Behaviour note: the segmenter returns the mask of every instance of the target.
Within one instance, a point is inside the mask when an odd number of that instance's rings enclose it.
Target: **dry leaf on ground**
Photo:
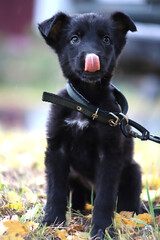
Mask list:
[[[22,206],[22,202],[16,202],[18,203],[9,204],[2,206],[0,209],[3,208],[9,208],[17,210],[24,210],[24,207]]]
[[[68,234],[66,230],[65,229],[59,230],[58,228],[55,232],[55,236],[56,236],[62,240],[67,240]]]
[[[31,191],[32,190],[27,187],[25,187],[24,190],[26,200],[31,203],[35,204],[37,200],[37,194],[35,194]]]
[[[29,232],[29,228],[23,224],[19,221],[15,220],[11,220],[9,221],[3,222],[4,226],[7,227],[7,231],[5,232],[7,232],[6,236],[2,237],[5,239],[15,239],[20,240],[18,239],[23,239],[23,237],[27,236]],[[16,238],[16,236],[18,237],[20,238]]]
[[[134,214],[131,212],[125,212],[125,215],[124,212],[122,212],[122,215],[117,213],[115,215],[115,225],[120,227],[124,224],[130,226],[131,228],[144,227],[146,223],[147,224],[153,224],[153,222],[151,214],[146,213],[137,215],[137,217],[136,218],[130,217]],[[143,224],[144,223],[139,223],[138,220],[142,221],[143,222],[145,223]]]
[[[20,198],[21,198],[17,193],[13,191],[9,191],[7,195],[7,199],[9,203],[15,203],[20,202]]]
[[[71,225],[67,231],[69,234],[75,233],[77,231],[81,231],[86,227],[81,225],[75,224],[73,225]]]

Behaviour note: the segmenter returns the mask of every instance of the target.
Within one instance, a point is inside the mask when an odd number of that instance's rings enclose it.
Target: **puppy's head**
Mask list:
[[[129,31],[136,31],[136,27],[131,19],[123,13],[119,12],[113,13],[109,18],[104,15],[94,14],[79,14],[72,17],[61,12],[55,15],[51,18],[39,24],[39,29],[47,44],[53,48],[58,55],[61,66],[65,77],[73,81],[79,80],[91,83],[95,83],[95,82],[109,79],[116,64],[116,61],[126,41],[126,33]]]

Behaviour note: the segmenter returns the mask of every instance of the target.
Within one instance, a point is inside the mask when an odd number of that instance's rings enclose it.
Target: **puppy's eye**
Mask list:
[[[103,38],[103,42],[108,45],[111,44],[111,40],[110,39],[106,34]]]
[[[80,42],[80,38],[76,35],[72,36],[72,37],[70,41],[71,44],[78,44]]]

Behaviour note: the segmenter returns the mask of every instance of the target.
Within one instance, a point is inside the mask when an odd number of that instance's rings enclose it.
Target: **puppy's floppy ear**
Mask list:
[[[62,26],[63,27],[65,23],[69,22],[70,17],[64,13],[63,12],[59,12],[51,18],[44,21],[38,25],[39,30],[46,41],[50,46],[52,41],[53,43],[58,37],[62,30]]]
[[[124,14],[125,13],[120,12],[116,12],[111,15],[111,19],[114,23],[116,28],[121,31],[125,33],[126,34],[129,30],[133,32],[136,31],[137,31],[137,29],[134,23],[131,19],[131,18]]]

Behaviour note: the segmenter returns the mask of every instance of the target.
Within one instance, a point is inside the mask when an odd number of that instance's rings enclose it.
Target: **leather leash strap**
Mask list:
[[[127,137],[133,137],[138,138],[142,140],[149,140],[153,141],[157,143],[160,143],[160,138],[156,136],[151,135],[149,131],[142,126],[136,122],[132,120],[127,118],[126,114],[128,110],[128,103],[124,95],[113,85],[111,85],[117,102],[120,105],[122,112],[111,112],[100,109],[96,106],[93,105],[78,92],[73,86],[70,82],[68,82],[66,88],[68,93],[71,98],[72,99],[68,99],[54,94],[53,93],[43,92],[42,100],[48,102],[63,106],[82,113],[93,120],[96,120],[102,123],[107,124],[108,124],[113,127],[120,125],[122,133]],[[135,131],[131,128],[126,127],[129,125],[139,131],[139,132]]]
[[[95,119],[98,120],[100,122],[105,124],[108,123],[111,125],[112,125],[111,121],[113,121],[113,125],[114,125],[114,121],[117,122],[115,121],[119,118],[116,116],[120,114],[117,112],[114,113],[110,112],[103,112],[98,108],[92,106],[94,105],[90,105],[90,108],[89,108],[81,103],[73,101],[69,99],[63,97],[63,98],[59,96],[52,93],[44,92],[43,93],[42,100],[48,102],[63,106],[82,113],[88,117],[93,119],[94,121]],[[121,115],[120,117],[122,118]],[[116,122],[115,124],[117,125]]]
[[[128,104],[126,99],[122,93],[116,88],[112,85],[116,99],[122,110],[122,112],[111,112],[102,110],[97,107],[93,105],[87,100],[75,89],[71,83],[67,83],[67,84],[66,88],[69,95],[72,99],[68,99],[54,94],[53,93],[43,92],[42,100],[48,102],[49,102],[63,106],[82,113],[88,117],[98,121],[102,123],[107,124],[107,123],[112,126],[117,126],[120,120],[122,120],[125,116],[128,110]]]

